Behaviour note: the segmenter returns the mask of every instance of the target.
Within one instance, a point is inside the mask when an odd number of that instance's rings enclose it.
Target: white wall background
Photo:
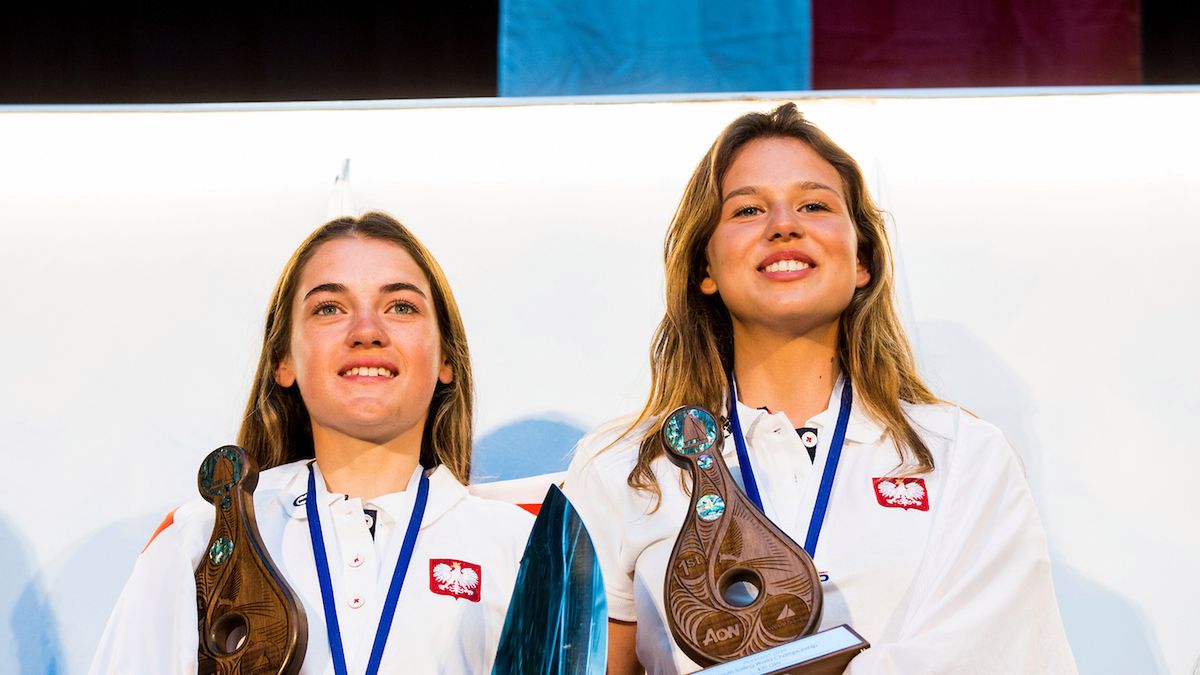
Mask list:
[[[526,417],[562,419],[584,428],[637,407],[647,384],[646,349],[661,308],[661,238],[687,176],[716,133],[738,113],[774,106],[776,101],[734,101],[335,110],[111,112],[0,112],[0,428],[0,673],[82,673],[136,553],[167,510],[194,495],[197,463],[210,449],[233,439],[257,354],[262,315],[272,282],[295,245],[324,218],[336,171],[349,156],[355,206],[388,210],[413,228],[443,263],[463,307],[476,365],[480,435]],[[923,370],[936,391],[1000,425],[1022,452],[1051,543],[1055,577],[1069,637],[1084,673],[1191,673],[1200,655],[1198,518],[1200,358],[1194,345],[1200,322],[1200,133],[1200,92],[1043,96],[808,99],[800,107],[860,160],[895,221],[902,299]]]

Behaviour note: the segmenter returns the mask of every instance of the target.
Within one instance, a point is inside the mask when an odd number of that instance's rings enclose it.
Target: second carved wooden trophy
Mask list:
[[[692,505],[672,552],[664,589],[669,626],[680,649],[699,665],[708,666],[761,652],[815,632],[822,614],[822,596],[818,574],[806,552],[751,504],[734,481],[721,453],[724,438],[712,413],[698,406],[684,406],[669,414],[661,431],[661,441],[669,459],[692,475]]]
[[[204,556],[195,573],[199,626],[199,675],[269,674],[274,675],[296,675],[302,665],[307,643],[307,621],[300,602],[270,558],[258,532],[254,512],[253,493],[258,481],[258,467],[241,447],[225,446],[211,452],[202,463],[198,476],[198,487],[202,496],[214,506],[216,513],[214,529]]]

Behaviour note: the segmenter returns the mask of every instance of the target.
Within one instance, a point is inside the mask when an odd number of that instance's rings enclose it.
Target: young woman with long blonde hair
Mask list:
[[[823,582],[824,610],[821,629],[847,623],[873,644],[848,667],[851,673],[1074,672],[1054,596],[1045,539],[1018,457],[996,428],[937,398],[921,380],[894,306],[891,253],[882,214],[872,201],[857,162],[788,104],[767,113],[744,114],[722,132],[694,171],[665,238],[666,308],[651,349],[652,384],[647,403],[637,418],[606,425],[579,442],[564,488],[587,523],[604,569],[610,618],[610,673],[677,673],[699,669],[672,640],[662,593],[669,556],[691,500],[681,471],[666,458],[656,435],[665,415],[682,404],[701,405],[728,419],[724,454],[732,473],[768,518],[812,553]]]

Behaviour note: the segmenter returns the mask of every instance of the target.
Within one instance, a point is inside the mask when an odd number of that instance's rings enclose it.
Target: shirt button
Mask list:
[[[355,554],[348,563],[351,568],[357,568],[361,566],[364,561],[361,555]]]
[[[348,605],[353,609],[357,609],[362,607],[364,603],[364,599],[360,596],[354,596],[348,601]]]

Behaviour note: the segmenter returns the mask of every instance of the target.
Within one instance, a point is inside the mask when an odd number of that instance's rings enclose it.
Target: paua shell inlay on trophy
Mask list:
[[[669,626],[680,649],[699,665],[709,666],[754,654],[816,632],[823,611],[819,576],[807,553],[754,506],[734,481],[721,454],[723,435],[713,414],[698,406],[684,406],[669,414],[659,436],[669,459],[692,475],[692,503],[671,555],[665,583],[665,597]]]
[[[300,602],[271,560],[259,534],[254,515],[253,492],[257,484],[258,470],[253,460],[238,446],[225,446],[211,452],[202,463],[198,475],[198,487],[202,496],[215,507],[216,517],[212,535],[201,562],[195,572],[199,626],[198,675],[270,674],[275,675],[296,675],[302,665],[307,643],[307,621]]]

